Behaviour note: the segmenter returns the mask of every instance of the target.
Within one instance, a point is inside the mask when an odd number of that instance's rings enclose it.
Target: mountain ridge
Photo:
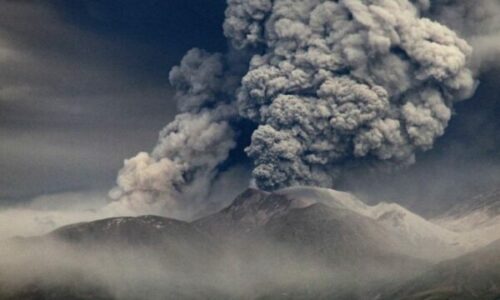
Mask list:
[[[118,217],[64,226],[44,236],[17,241],[21,246],[16,248],[21,258],[31,248],[47,249],[42,254],[60,250],[78,253],[75,257],[93,265],[92,256],[94,252],[124,266],[127,272],[137,272],[126,268],[130,261],[148,266],[165,279],[146,289],[132,282],[125,287],[120,279],[115,284],[126,291],[108,294],[116,288],[101,286],[102,281],[82,281],[83,286],[74,285],[82,276],[72,263],[67,271],[69,275],[48,286],[35,283],[46,275],[40,274],[31,286],[24,288],[8,297],[2,294],[2,268],[7,267],[0,263],[0,300],[36,299],[50,295],[60,295],[43,299],[58,300],[69,299],[67,292],[72,291],[86,299],[101,296],[105,299],[143,299],[140,294],[153,292],[159,300],[167,294],[177,299],[320,299],[359,300],[392,299],[379,296],[396,295],[398,300],[415,300],[412,295],[403,293],[398,288],[417,292],[425,278],[432,278],[439,285],[439,276],[432,275],[439,266],[459,266],[466,255],[460,255],[469,251],[473,261],[478,258],[471,249],[461,249],[459,253],[441,233],[438,225],[415,214],[400,205],[382,202],[376,205],[367,205],[351,194],[327,189],[304,187],[294,187],[271,193],[249,188],[221,211],[189,223],[159,216]],[[89,296],[88,290],[103,290],[100,295]],[[190,283],[176,282],[175,277],[187,277]],[[228,286],[222,282],[234,282]],[[429,288],[428,294],[435,290]]]

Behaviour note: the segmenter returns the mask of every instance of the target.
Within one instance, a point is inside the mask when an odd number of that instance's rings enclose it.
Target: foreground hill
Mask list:
[[[0,300],[69,300],[74,299],[85,300],[96,299],[100,300],[123,299],[184,299],[226,299],[225,296],[210,286],[202,286],[196,274],[215,271],[208,262],[216,262],[220,253],[220,247],[189,223],[156,216],[142,216],[140,217],[119,217],[65,226],[45,236],[33,238],[19,238],[9,242],[0,252],[7,260],[0,260]],[[193,278],[193,284],[186,285],[186,278]]]

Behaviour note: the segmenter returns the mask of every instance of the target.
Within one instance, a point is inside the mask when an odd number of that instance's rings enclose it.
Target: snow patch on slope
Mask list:
[[[469,247],[462,242],[461,242],[458,234],[441,227],[430,222],[418,215],[395,203],[387,203],[383,202],[375,206],[371,207],[371,216],[379,222],[390,228],[398,231],[412,241],[415,245],[419,245],[421,243],[431,243],[435,242],[449,245],[455,247]]]
[[[313,204],[319,202],[334,208],[346,209],[375,220],[387,228],[403,236],[410,241],[416,247],[423,247],[425,244],[431,251],[444,248],[448,249],[450,253],[435,253],[436,257],[443,258],[446,256],[456,256],[475,249],[485,244],[483,242],[479,243],[477,239],[473,239],[475,233],[467,234],[451,230],[439,224],[431,222],[401,206],[397,204],[383,202],[373,206],[367,205],[350,193],[337,191],[325,188],[309,187],[294,187],[281,190],[276,193]]]
[[[353,195],[349,193],[324,188],[300,186],[298,187],[291,187],[277,191],[276,194],[286,196],[300,202],[304,205],[307,204],[311,205],[317,203],[321,203],[334,208],[341,208],[348,209],[357,213],[367,216],[370,214],[368,206]]]

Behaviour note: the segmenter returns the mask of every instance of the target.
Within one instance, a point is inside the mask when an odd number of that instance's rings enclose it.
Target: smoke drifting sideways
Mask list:
[[[151,153],[141,153],[127,160],[117,179],[117,185],[109,194],[114,201],[109,206],[138,214],[151,212],[174,216],[188,209],[193,215],[203,210],[217,180],[228,178],[237,151],[244,148],[247,159],[253,163],[251,183],[267,191],[295,185],[334,187],[337,178],[352,167],[388,170],[395,170],[415,163],[415,153],[432,149],[436,139],[443,135],[453,112],[453,105],[472,96],[478,84],[475,78],[492,56],[493,50],[485,50],[497,31],[499,5],[494,1],[363,0],[309,0],[229,0],[223,30],[230,44],[228,54],[210,54],[198,49],[190,50],[179,65],[170,72],[170,82],[177,90],[176,96],[180,113],[160,134],[158,143]],[[253,129],[250,135],[243,124],[250,124]],[[475,46],[480,50],[474,55]]]
[[[163,299],[167,298],[184,299],[251,299],[268,295],[282,295],[284,291],[299,294],[303,290],[316,293],[322,291],[339,294],[357,292],[379,282],[394,282],[395,278],[400,279],[422,271],[422,267],[409,268],[409,265],[395,266],[376,262],[364,263],[361,272],[353,266],[334,264],[328,264],[314,256],[306,256],[285,245],[272,241],[248,242],[232,247],[219,245],[216,251],[212,248],[194,247],[187,245],[185,238],[157,247],[148,245],[132,247],[126,244],[110,242],[90,245],[72,244],[56,239],[45,238],[37,240],[37,247],[26,246],[29,240],[19,242],[13,241],[4,242],[0,250],[0,254],[4,259],[0,261],[0,295],[8,298],[13,295],[12,299],[23,299],[46,293],[62,299],[69,299],[79,294],[88,299]]]
[[[142,152],[125,162],[123,169],[119,173],[116,187],[108,193],[112,199],[119,200],[110,205],[112,209],[126,213],[151,213],[166,212],[177,216],[193,209],[186,209],[186,205],[199,206],[206,204],[206,197],[209,193],[215,179],[224,180],[218,177],[217,167],[228,159],[231,150],[237,147],[236,139],[239,133],[238,126],[239,118],[237,108],[232,101],[232,97],[235,93],[241,76],[240,55],[236,53],[232,55],[210,54],[200,49],[193,49],[187,53],[178,67],[174,67],[170,73],[170,82],[177,90],[176,96],[180,113],[176,118],[161,131],[158,143],[151,153]],[[237,168],[227,172],[232,177],[241,178]],[[180,199],[191,199],[190,203]],[[244,177],[244,186],[248,179]],[[236,195],[229,194],[231,198]]]
[[[16,237],[23,237],[43,235],[65,225],[112,217],[119,213],[108,209],[103,209],[107,203],[106,194],[102,191],[88,191],[84,192],[68,192],[56,194],[51,194],[39,196],[26,203],[16,206],[0,207],[0,241],[4,242],[9,239]]]

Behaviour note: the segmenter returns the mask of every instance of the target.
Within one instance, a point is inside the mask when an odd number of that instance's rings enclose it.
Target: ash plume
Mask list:
[[[171,85],[176,88],[180,114],[162,131],[157,145],[151,153],[141,153],[126,162],[117,179],[117,187],[110,192],[114,207],[124,205],[136,211],[173,211],[194,204],[201,204],[233,151],[241,146],[241,122],[250,122],[256,128],[246,140],[252,140],[244,152],[254,164],[252,173],[255,184],[266,191],[294,185],[312,185],[332,187],[340,174],[352,166],[362,165],[391,169],[405,167],[415,162],[415,153],[432,149],[435,140],[443,135],[453,112],[453,105],[472,96],[477,85],[475,78],[486,52],[474,53],[475,47],[485,48],[478,38],[496,34],[497,16],[493,10],[498,8],[497,2],[486,0],[477,1],[377,0],[273,0],[229,0],[223,30],[231,45],[228,54],[210,54],[198,49],[191,50],[170,75]],[[480,18],[489,9],[491,18]]]
[[[424,16],[431,18],[451,28],[457,32],[468,41],[474,50],[472,60],[472,68],[477,72],[484,72],[493,67],[497,67],[499,62],[498,57],[500,53],[500,2],[495,0],[435,0],[433,1],[422,1],[426,2],[422,7]]]
[[[238,105],[241,115],[259,124],[259,128],[254,132],[247,153],[255,162],[253,173],[258,185],[266,190],[301,184],[332,186],[337,170],[346,162],[365,158],[399,166],[414,163],[416,150],[430,150],[436,138],[443,134],[451,115],[452,103],[470,97],[476,85],[468,64],[473,49],[451,29],[422,16],[417,6],[408,1],[295,1],[289,0],[273,1],[235,1],[229,1],[225,26],[227,34],[236,47],[261,47],[266,51],[253,57],[238,94]]]
[[[200,49],[193,49],[186,54],[179,66],[173,68],[170,73],[170,82],[177,90],[176,96],[180,114],[160,132],[159,141],[151,153],[141,152],[134,157],[125,161],[124,166],[118,175],[117,186],[108,194],[112,199],[118,201],[111,204],[111,208],[128,212],[146,213],[163,212],[175,213],[184,209],[185,199],[195,202],[207,194],[216,175],[216,167],[228,158],[229,153],[236,145],[235,139],[237,132],[230,124],[238,117],[237,110],[231,100],[239,80],[234,72],[235,68],[229,69],[227,62],[232,59],[218,54],[210,54]]]

